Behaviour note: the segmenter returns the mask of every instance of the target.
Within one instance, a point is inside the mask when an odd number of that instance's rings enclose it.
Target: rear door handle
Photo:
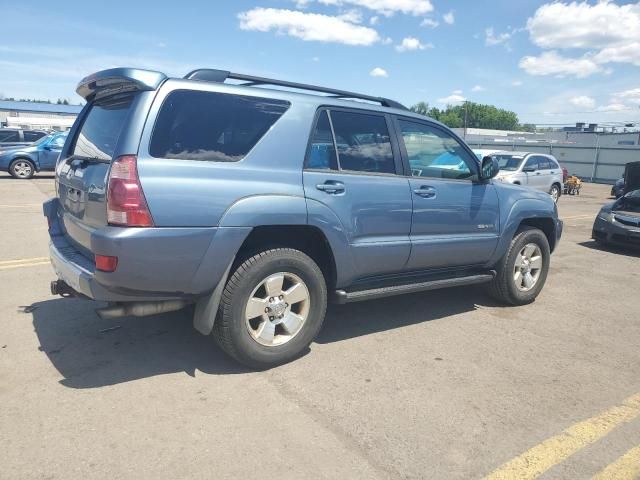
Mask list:
[[[324,192],[328,194],[339,194],[345,192],[345,187],[343,183],[338,181],[330,181],[330,180],[316,186],[317,189]]]
[[[414,194],[415,194],[424,198],[434,198],[436,195],[436,191],[433,187],[427,186],[422,186],[413,190]]]

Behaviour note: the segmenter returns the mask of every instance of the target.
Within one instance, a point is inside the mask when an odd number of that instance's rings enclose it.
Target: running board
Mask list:
[[[476,284],[492,281],[495,276],[495,271],[490,273],[444,279],[440,279],[404,285],[393,286],[350,292],[339,290],[335,290],[335,303],[342,304],[392,296],[419,292],[444,288]]]

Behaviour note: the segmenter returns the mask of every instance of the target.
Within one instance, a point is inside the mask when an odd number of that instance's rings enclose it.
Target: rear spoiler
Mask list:
[[[86,77],[80,81],[75,91],[86,100],[89,101],[119,93],[139,91],[149,91],[156,90],[168,77],[163,73],[154,71],[129,68],[115,68],[97,72]]]

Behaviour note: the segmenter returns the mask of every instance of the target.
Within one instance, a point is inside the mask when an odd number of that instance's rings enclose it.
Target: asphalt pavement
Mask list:
[[[559,205],[566,232],[554,256],[546,287],[534,304],[507,309],[488,298],[481,287],[463,287],[330,308],[321,334],[305,356],[290,364],[264,372],[249,372],[224,356],[210,339],[194,331],[187,312],[105,321],[98,318],[92,301],[51,297],[48,284],[55,277],[47,261],[47,230],[40,204],[54,193],[53,177],[42,174],[27,182],[0,176],[0,421],[0,479],[152,478],[157,479],[418,479],[541,478],[545,479],[636,478],[640,474],[640,255],[636,251],[601,249],[590,238],[592,222],[600,206],[609,201],[609,186],[586,184],[580,196],[562,196]]]

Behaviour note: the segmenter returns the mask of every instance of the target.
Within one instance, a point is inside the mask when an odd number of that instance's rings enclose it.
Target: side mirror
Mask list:
[[[495,177],[499,172],[499,165],[498,160],[493,157],[489,156],[485,156],[482,160],[480,176],[481,180],[488,180]]]
[[[522,171],[528,173],[535,172],[536,170],[536,168],[531,166],[527,166],[523,167]]]
[[[51,145],[45,145],[43,148],[43,149],[48,151],[52,150],[52,149]]]

